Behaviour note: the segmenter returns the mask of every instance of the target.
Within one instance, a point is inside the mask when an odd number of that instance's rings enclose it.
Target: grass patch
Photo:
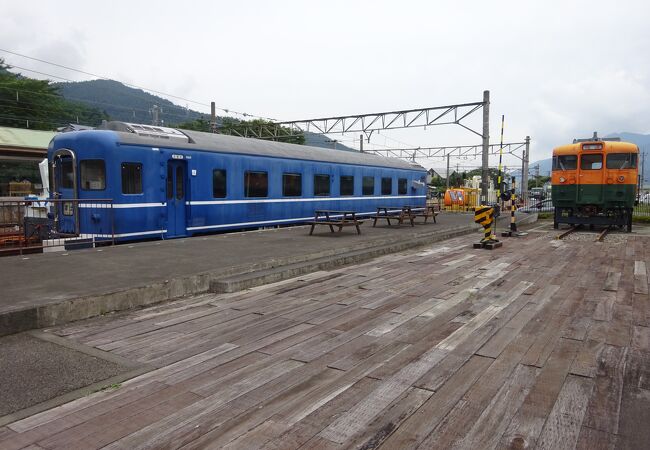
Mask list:
[[[541,212],[543,213],[538,213],[538,219],[549,219],[553,218],[554,214],[549,212]]]
[[[632,221],[635,223],[650,223],[650,216],[633,216]]]
[[[106,391],[111,391],[119,389],[121,387],[121,383],[112,383],[114,384],[107,385],[99,388],[91,392],[92,393],[94,393]]]

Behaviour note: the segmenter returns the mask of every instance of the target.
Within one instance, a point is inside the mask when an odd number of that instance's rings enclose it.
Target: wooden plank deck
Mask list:
[[[118,387],[90,395],[0,428],[0,448],[128,448],[403,449],[456,448],[461,449],[522,448],[648,448],[650,434],[650,358],[649,237],[610,235],[604,242],[551,240],[551,230],[504,241],[504,247],[491,251],[470,249],[475,236],[458,238],[424,249],[381,257],[365,264],[312,274],[235,294],[203,295],[137,311],[75,323],[47,331],[157,368]]]

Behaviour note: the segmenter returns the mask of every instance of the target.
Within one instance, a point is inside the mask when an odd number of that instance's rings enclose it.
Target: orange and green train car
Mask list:
[[[558,228],[559,223],[617,226],[624,227],[630,233],[632,225],[632,214],[637,192],[639,149],[635,144],[624,142],[594,138],[558,147],[553,150],[552,187],[552,201],[555,208],[554,227]]]

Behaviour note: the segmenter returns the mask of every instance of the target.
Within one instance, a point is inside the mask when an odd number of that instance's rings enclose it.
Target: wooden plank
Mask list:
[[[333,442],[342,443],[348,440],[355,434],[361,430],[378,414],[398,397],[404,393],[412,384],[445,356],[447,352],[434,347],[419,358],[406,366],[389,378],[381,382],[376,390],[370,395],[356,405],[345,414],[340,417],[321,432],[320,436]]]
[[[558,448],[573,448],[578,440],[587,403],[592,391],[594,383],[591,379],[569,375],[566,380],[548,417],[537,442],[536,450],[554,450]]]
[[[644,261],[634,261],[634,294],[648,294],[648,280],[646,270],[646,265]]]
[[[237,398],[286,374],[302,366],[302,363],[295,361],[285,361],[265,368],[248,377],[234,383],[225,385],[215,393],[199,401],[129,435],[112,443],[106,449],[117,449],[128,448],[133,449],[151,446],[155,446],[159,443],[169,442],[171,438],[178,439],[178,433],[183,433],[188,428],[195,430],[195,425]],[[233,407],[229,414],[236,414],[239,410]],[[229,418],[228,414],[221,417],[224,421]],[[201,434],[202,430],[197,430]]]
[[[581,429],[575,448],[578,450],[614,450],[617,448],[618,436],[614,435],[598,430],[583,426]]]
[[[471,449],[493,448],[498,444],[500,437],[504,432],[510,421],[528,394],[536,378],[538,369],[528,366],[519,365],[479,417],[464,437],[457,443],[456,447]]]
[[[601,321],[611,321],[613,317],[613,308],[616,301],[616,294],[608,292],[603,292],[595,299],[596,307],[592,316],[594,320]]]
[[[614,434],[618,434],[618,420],[620,412],[620,405],[623,386],[623,379],[627,354],[627,348],[615,347],[606,344],[598,358],[597,373],[595,379],[595,388],[592,396],[589,401],[584,422],[585,426]]]
[[[631,347],[637,349],[646,351],[650,350],[650,327],[636,326],[632,326],[632,334]]]
[[[599,356],[605,347],[605,343],[597,340],[587,339],[584,342],[572,364],[570,371],[570,373],[575,375],[592,378],[596,376]]]
[[[416,448],[456,405],[465,394],[484,373],[492,363],[492,359],[478,356],[474,356],[463,365],[455,376],[442,386],[413,414],[404,421],[401,426],[396,429],[384,443],[381,447],[389,449],[407,449]]]
[[[541,432],[545,422],[560,392],[566,376],[579,349],[579,342],[565,339],[560,339],[557,346],[542,369],[534,385],[517,413],[513,418],[502,437],[499,445],[505,447],[517,446],[534,447]]]
[[[635,449],[646,448],[650,439],[650,427],[646,424],[650,423],[650,353],[632,349],[628,353],[627,362],[625,368],[624,382],[619,423],[619,439],[618,444],[619,448],[626,448]]]
[[[389,316],[388,320],[365,333],[366,335],[371,336],[378,337],[388,333],[412,319],[424,313],[435,306],[440,303],[440,299],[435,299],[425,300],[420,304],[400,314],[393,316]]]
[[[620,272],[608,272],[605,280],[603,290],[608,291],[616,292],[618,289],[618,285],[620,280],[621,274]]]
[[[480,349],[476,354],[496,358],[503,350],[521,331],[527,323],[531,320],[544,308],[551,298],[559,289],[560,285],[548,285],[540,291],[538,291],[530,298],[534,303],[527,305],[523,308]]]
[[[377,449],[390,435],[395,430],[423,404],[433,395],[433,392],[416,388],[410,388],[399,398],[394,402],[355,436],[345,443],[345,446],[349,448],[361,448],[365,450]]]
[[[286,427],[286,431],[277,437],[264,444],[261,448],[269,450],[280,450],[291,449],[300,447],[316,435],[336,417],[353,405],[370,392],[378,382],[369,378],[362,378],[346,390],[344,395],[336,395],[317,408],[313,409],[309,414],[301,417],[299,421],[291,422],[289,426],[280,413],[269,419]]]
[[[99,448],[125,436],[145,426],[155,422],[201,399],[199,395],[170,388],[153,395],[133,405],[128,405],[108,412],[76,426],[62,431],[37,443],[45,448]]]

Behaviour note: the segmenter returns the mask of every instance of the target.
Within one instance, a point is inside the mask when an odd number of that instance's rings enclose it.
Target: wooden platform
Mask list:
[[[378,259],[366,264],[311,275],[237,294],[206,295],[136,312],[75,323],[49,332],[160,368],[120,385],[0,428],[0,449],[36,448],[239,448],[292,449],[296,448],[469,449],[510,448],[648,448],[650,435],[650,302],[648,296],[649,238],[608,239],[603,243],[552,240],[554,233],[534,232],[491,251],[470,249],[478,235],[455,239],[433,247]]]

